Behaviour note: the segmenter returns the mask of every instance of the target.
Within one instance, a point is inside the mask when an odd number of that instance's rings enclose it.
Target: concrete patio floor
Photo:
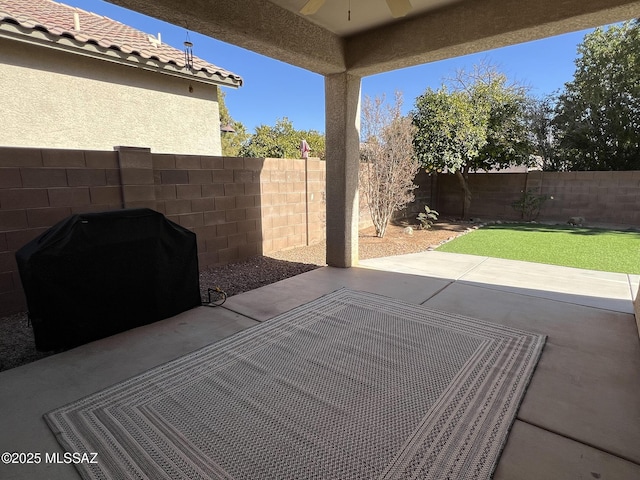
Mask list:
[[[172,318],[107,338],[0,374],[0,452],[63,452],[41,417],[43,413],[235,333],[341,287],[372,292],[414,303],[546,334],[549,338],[496,470],[494,479],[640,479],[640,342],[631,304],[640,280],[639,276],[567,268],[434,251],[402,256],[362,261],[360,267],[348,269],[321,268],[229,299],[222,308],[197,308]],[[0,465],[0,479],[64,479],[79,478],[72,465],[43,463],[36,465]]]

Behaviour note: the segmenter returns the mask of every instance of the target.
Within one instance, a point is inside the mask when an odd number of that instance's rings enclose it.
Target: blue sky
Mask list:
[[[239,90],[226,89],[226,103],[232,117],[242,122],[251,133],[260,124],[274,125],[278,118],[288,117],[299,130],[314,129],[324,133],[324,84],[322,76],[189,31],[195,55],[205,60],[242,76],[245,84]],[[396,90],[404,93],[405,113],[410,110],[416,98],[429,87],[436,89],[458,69],[469,69],[484,59],[494,64],[512,80],[530,86],[532,95],[543,96],[559,89],[573,77],[577,47],[588,31],[582,31],[547,39],[404,69],[364,78],[362,82],[362,94],[372,97],[383,94],[391,100]],[[64,0],[60,2],[115,19],[150,34],[161,33],[163,42],[181,49],[187,34],[185,29],[135,13],[100,0]]]

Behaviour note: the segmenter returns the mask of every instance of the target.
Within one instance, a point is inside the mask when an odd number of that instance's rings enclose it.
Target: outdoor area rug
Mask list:
[[[76,464],[83,478],[232,479],[486,479],[491,477],[547,337],[495,324],[414,305],[372,294],[341,289],[216,343],[44,415],[61,445],[69,452],[98,452],[97,464]]]

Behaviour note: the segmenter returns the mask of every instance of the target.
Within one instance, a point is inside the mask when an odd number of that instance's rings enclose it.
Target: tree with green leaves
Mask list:
[[[291,121],[286,117],[277,120],[275,126],[260,125],[256,128],[254,133],[243,146],[240,152],[240,156],[259,158],[300,158],[300,144],[302,140],[306,140],[310,148],[310,156],[324,158],[325,153],[325,142],[324,135],[314,130],[296,130]]]
[[[559,97],[554,124],[558,132],[558,143],[562,160],[573,170],[640,170],[640,20],[633,20],[621,24],[596,29],[587,35],[578,47],[579,56],[576,60],[576,69],[573,81],[567,83],[563,92]]]
[[[229,113],[225,100],[226,94],[218,87],[218,104],[221,127],[230,126],[234,132],[221,132],[222,156],[235,157],[240,156],[240,152],[244,144],[248,141],[250,134],[246,131],[246,127],[240,122],[233,119]]]
[[[362,136],[365,141],[361,148],[361,158],[363,162],[360,171],[360,180],[363,193],[378,237],[383,237],[394,212],[402,208],[415,197],[412,191],[417,187],[412,183],[420,167],[413,150],[413,140],[414,128],[410,118],[401,114],[402,98],[401,93],[396,93],[395,103],[391,106],[385,103],[384,97],[377,97],[373,100],[369,97],[364,98],[362,113]]]
[[[468,218],[472,196],[468,181],[469,172],[506,168],[512,165],[528,164],[531,160],[532,148],[526,118],[527,95],[525,87],[515,83],[508,83],[507,78],[492,65],[484,63],[475,67],[471,72],[459,71],[449,82],[451,89],[444,86],[435,91],[430,88],[417,98],[412,113],[413,122],[417,129],[413,143],[418,160],[428,172],[450,172],[456,175],[460,183],[463,196],[462,218]]]
[[[468,186],[467,176],[486,141],[486,125],[488,113],[474,108],[469,97],[461,92],[449,92],[445,86],[436,91],[429,88],[417,98],[413,115],[413,122],[417,129],[413,142],[417,157],[424,169],[431,173],[452,172],[458,177],[463,193],[463,219],[468,214],[471,201],[471,192]]]

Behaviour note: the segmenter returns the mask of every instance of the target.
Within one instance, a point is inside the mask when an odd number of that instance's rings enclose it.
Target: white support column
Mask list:
[[[360,95],[361,77],[342,73],[325,76],[326,145],[326,213],[327,265],[337,267],[351,267],[358,263],[358,230],[359,216],[358,183],[360,131]]]

